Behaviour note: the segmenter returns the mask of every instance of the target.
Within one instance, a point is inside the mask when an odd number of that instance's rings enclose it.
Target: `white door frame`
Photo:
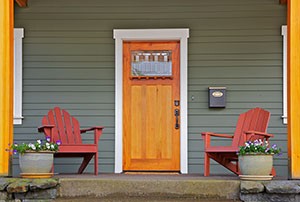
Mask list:
[[[147,41],[170,40],[180,40],[180,172],[184,174],[188,173],[188,132],[187,123],[188,119],[187,114],[187,103],[188,99],[187,94],[187,83],[188,79],[187,70],[188,49],[187,49],[189,34],[189,29],[114,29],[113,33],[115,41],[115,173],[123,173],[123,101],[123,41],[129,41],[140,40]]]

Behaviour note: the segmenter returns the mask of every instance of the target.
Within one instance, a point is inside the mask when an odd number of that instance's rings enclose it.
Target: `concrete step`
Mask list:
[[[113,174],[113,175],[85,176],[75,175],[74,177],[68,176],[59,176],[60,187],[58,193],[60,199],[83,197],[92,198],[113,198],[115,197],[124,199],[129,197],[134,201],[132,197],[138,197],[137,199],[150,197],[161,199],[171,198],[184,199],[227,200],[239,200],[240,182],[237,178],[225,177],[207,178],[199,176],[187,175],[124,175]]]
[[[125,196],[119,197],[116,196],[112,197],[102,197],[101,199],[97,198],[58,198],[53,201],[58,202],[100,202],[98,201],[105,202],[154,202],[183,202],[181,201],[188,202],[239,202],[236,200],[216,199],[204,199],[194,198],[178,197],[174,198],[166,197],[154,197],[150,196],[138,197],[132,197],[128,196],[124,197]]]

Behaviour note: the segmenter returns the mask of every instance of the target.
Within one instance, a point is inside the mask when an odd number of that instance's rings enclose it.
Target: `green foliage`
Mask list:
[[[25,143],[19,144],[15,143],[11,146],[11,150],[12,150],[14,154],[18,153],[22,154],[29,151],[37,152],[48,151],[57,152],[59,149],[59,145],[61,145],[61,141],[56,141],[55,143],[50,141],[50,137],[46,137],[46,139],[44,140],[38,140],[34,143]]]
[[[254,140],[253,142],[249,141],[245,142],[245,146],[242,146],[239,148],[238,155],[255,154],[276,154],[280,155],[281,153],[281,149],[276,146],[278,145],[275,144],[270,147],[268,141],[263,142],[260,138],[259,140]]]

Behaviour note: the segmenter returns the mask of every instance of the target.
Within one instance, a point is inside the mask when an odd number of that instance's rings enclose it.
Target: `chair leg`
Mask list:
[[[205,153],[204,156],[204,176],[209,176],[210,174],[210,159],[207,153]]]
[[[84,170],[87,166],[90,161],[94,155],[95,154],[86,154],[88,155],[84,156],[82,163],[78,171],[78,174],[82,174]]]
[[[272,167],[271,175],[274,177],[276,176],[276,171],[274,167]]]
[[[50,171],[53,175],[54,173],[54,163],[53,163]]]
[[[98,175],[98,152],[97,152],[94,157],[94,174],[97,175]]]

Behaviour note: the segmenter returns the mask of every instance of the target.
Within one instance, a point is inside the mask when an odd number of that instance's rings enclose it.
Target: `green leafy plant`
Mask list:
[[[32,143],[24,143],[20,144],[14,143],[11,147],[12,152],[15,154],[19,153],[22,154],[26,152],[41,152],[46,151],[57,152],[59,149],[59,145],[61,145],[61,141],[56,141],[55,143],[50,141],[50,137],[46,137],[46,138],[47,139],[43,140],[38,139],[36,142]]]
[[[268,141],[263,142],[261,139],[257,139],[259,140],[249,141],[245,142],[245,145],[240,147],[238,153],[238,155],[256,154],[276,154],[280,155],[281,153],[281,149],[276,146],[278,145],[275,144],[271,146],[270,146]]]

